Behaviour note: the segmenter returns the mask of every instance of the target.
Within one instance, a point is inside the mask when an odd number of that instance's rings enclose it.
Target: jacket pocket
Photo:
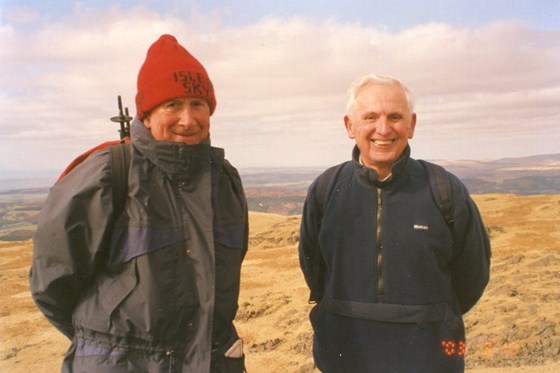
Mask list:
[[[122,270],[117,273],[108,273],[102,272],[94,281],[83,296],[78,304],[74,313],[74,324],[80,326],[101,332],[108,332],[111,328],[111,315],[133,290],[137,285],[138,280],[136,274],[136,260],[132,260],[124,265]]]

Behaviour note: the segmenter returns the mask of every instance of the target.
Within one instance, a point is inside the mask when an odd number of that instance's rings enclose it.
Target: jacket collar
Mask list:
[[[383,181],[377,180],[377,172],[373,169],[363,165],[360,162],[360,149],[355,144],[352,154],[352,158],[355,165],[358,176],[369,184],[372,184],[379,188],[383,188],[398,179],[402,173],[410,158],[410,146],[407,145],[400,157],[392,166],[391,176]]]
[[[131,140],[133,144],[143,155],[173,178],[182,179],[193,175],[203,170],[206,166],[210,166],[213,161],[223,161],[224,155],[223,149],[216,148],[212,148],[210,144],[210,138],[196,145],[191,145],[182,143],[162,141],[155,140],[150,132],[141,121],[136,118],[132,121],[131,130]]]

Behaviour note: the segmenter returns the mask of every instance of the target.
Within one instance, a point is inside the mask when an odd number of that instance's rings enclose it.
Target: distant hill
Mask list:
[[[31,238],[35,230],[39,212],[46,196],[48,188],[40,189],[24,189],[4,191],[0,191],[0,241],[12,241],[25,240]]]
[[[560,194],[560,153],[517,158],[507,158],[491,161],[436,161],[463,180],[470,192],[475,194],[498,193],[510,193],[523,195],[544,194]]]
[[[491,161],[432,161],[443,166],[462,180],[472,194],[484,194],[493,193],[527,195],[550,194],[560,194],[560,153],[516,158],[507,158]],[[246,189],[250,210],[283,214],[300,214],[302,209],[307,189],[312,182],[325,168],[293,169],[261,169],[241,170],[241,175]]]
[[[551,154],[517,158],[508,158],[491,161],[433,161],[443,166],[463,180],[471,194],[514,194],[523,195],[560,194],[560,154]],[[240,170],[248,200],[249,210],[257,212],[273,213],[283,215],[296,215],[301,214],[308,187],[312,182],[326,168],[283,168],[269,169],[250,169]],[[30,238],[34,232],[37,216],[46,195],[49,185],[42,188],[26,188],[14,189],[0,188],[0,241],[12,241]]]

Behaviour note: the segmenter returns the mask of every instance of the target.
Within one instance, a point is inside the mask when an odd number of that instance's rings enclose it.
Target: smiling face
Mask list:
[[[210,111],[209,106],[206,100],[199,98],[181,97],[166,101],[159,105],[148,114],[143,121],[146,128],[150,129],[153,136],[156,140],[174,142],[180,142],[192,145],[198,144],[209,137],[210,119]]]
[[[346,129],[350,138],[355,140],[361,154],[362,163],[366,166],[376,170],[379,179],[383,179],[391,173],[392,166],[399,158],[408,144],[408,140],[413,137],[416,121],[416,115],[410,109],[405,91],[399,86],[395,84],[373,84],[362,90],[357,96],[354,104],[350,109],[344,119]]]

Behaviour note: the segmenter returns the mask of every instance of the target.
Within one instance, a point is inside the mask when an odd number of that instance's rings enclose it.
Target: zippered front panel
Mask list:
[[[382,201],[382,189],[377,188],[377,204],[376,227],[376,244],[375,251],[376,249],[377,283],[377,295],[380,302],[381,302],[384,294],[383,271],[383,253],[381,240],[382,234]]]

